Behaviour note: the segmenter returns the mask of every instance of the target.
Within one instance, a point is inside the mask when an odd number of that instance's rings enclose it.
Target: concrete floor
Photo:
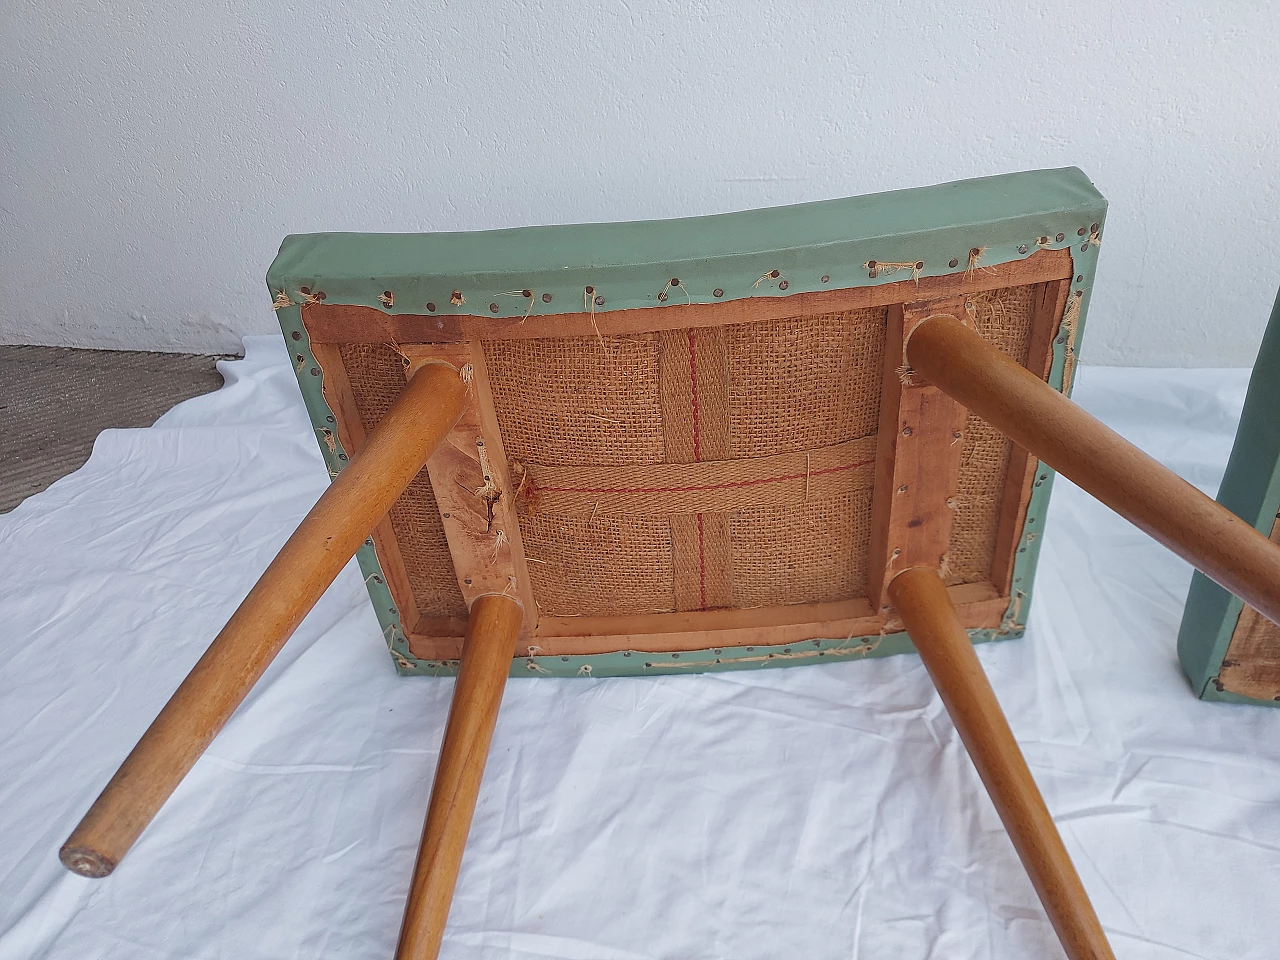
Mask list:
[[[107,428],[146,427],[180,401],[218,389],[222,383],[214,356],[77,349],[34,346],[0,346],[0,513],[9,511],[29,496],[85,464],[98,433]]]

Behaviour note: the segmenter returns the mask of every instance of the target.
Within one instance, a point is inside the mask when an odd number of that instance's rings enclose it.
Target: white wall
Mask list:
[[[262,277],[285,233],[343,229],[407,231],[688,215],[839,196],[1043,166],[1081,165],[1112,203],[1083,357],[1103,363],[1230,365],[1250,363],[1280,278],[1280,9],[1265,0],[1180,4],[1135,0],[958,0],[681,3],[661,0],[554,0],[425,4],[406,0],[141,3],[137,0],[6,0],[0,13],[0,341],[205,351],[237,351],[240,334],[275,330]]]

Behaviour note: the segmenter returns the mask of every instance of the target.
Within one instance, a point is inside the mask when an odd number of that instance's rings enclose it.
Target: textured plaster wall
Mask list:
[[[136,0],[6,0],[0,17],[0,342],[208,351],[237,351],[241,334],[275,328],[262,277],[284,234],[337,229],[411,231],[689,215],[861,193],[1042,166],[1080,165],[1112,202],[1083,359],[1103,363],[1225,365],[1250,364],[1280,277],[1280,4],[1226,0],[1206,5],[1066,0],[1059,2],[702,2],[558,0],[430,4],[406,0],[141,3]]]

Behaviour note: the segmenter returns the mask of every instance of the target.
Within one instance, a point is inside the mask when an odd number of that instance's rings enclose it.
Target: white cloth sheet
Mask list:
[[[130,959],[391,958],[453,681],[395,676],[355,564],[348,566],[115,873],[104,881],[75,878],[56,861],[61,842],[327,482],[284,348],[275,338],[250,338],[245,360],[221,364],[227,386],[175,408],[150,429],[103,432],[86,466],[0,518],[0,958]],[[901,960],[1061,957],[1051,928],[918,658],[902,656],[864,662],[654,679],[520,679],[509,682],[441,956],[449,960],[512,958]],[[980,656],[1121,960],[1280,958],[1280,710],[1199,702],[1176,665],[1175,641],[1190,568],[1059,477],[1054,491],[1027,638],[980,647]],[[1248,371],[1082,369],[1076,396],[1088,409],[1211,494],[1221,479]]]

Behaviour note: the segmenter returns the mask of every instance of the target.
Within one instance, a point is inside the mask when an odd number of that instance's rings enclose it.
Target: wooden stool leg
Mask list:
[[[302,620],[421,468],[461,415],[467,390],[457,371],[447,364],[431,363],[416,373],[357,455],[326,490],[139,741],[61,849],[60,858],[70,870],[87,877],[103,877],[111,872],[237,707]]]
[[[1280,623],[1280,546],[1131,444],[951,316],[926,319],[913,330],[905,350],[909,367],[996,428],[1011,440],[1065,476],[1276,623]]]
[[[484,595],[474,601],[418,854],[396,954],[397,960],[435,960],[440,947],[507,677],[510,670],[524,614],[519,604],[508,596]]]
[[[889,593],[987,790],[1070,960],[1115,960],[1096,915],[969,640],[939,575],[933,569],[914,567],[900,573],[890,582]]]

